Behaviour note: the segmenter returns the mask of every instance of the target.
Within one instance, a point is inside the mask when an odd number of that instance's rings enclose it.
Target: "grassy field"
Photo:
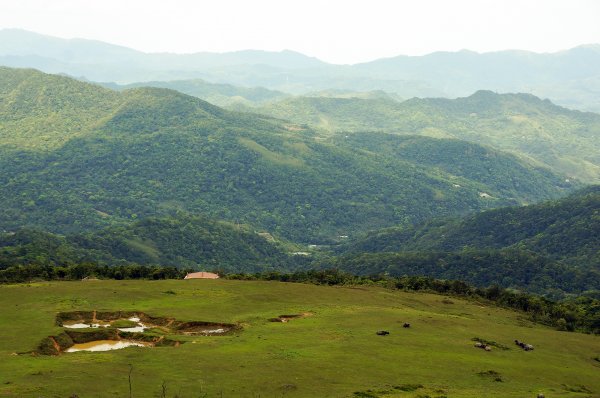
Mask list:
[[[165,387],[167,397],[485,397],[536,397],[542,391],[546,397],[600,397],[600,340],[597,336],[559,332],[530,323],[520,314],[477,303],[430,294],[400,292],[371,287],[330,287],[272,282],[209,280],[171,281],[118,281],[48,282],[0,287],[0,396],[19,397],[129,397],[128,372],[132,364],[132,397],[161,397]],[[99,353],[70,353],[57,356],[17,355],[13,353],[33,350],[44,337],[61,333],[54,320],[57,312],[78,310],[143,311],[151,315],[172,317],[184,321],[240,322],[244,330],[225,336],[170,336],[187,342],[178,347],[133,348]],[[494,348],[490,353],[473,347],[474,336],[506,345],[508,350]],[[268,322],[269,318],[295,313],[309,313],[313,315],[285,323]],[[514,338],[535,345],[535,351],[526,352],[513,345]],[[389,336],[376,336],[378,330],[389,330]],[[404,322],[411,322],[411,328],[402,328]]]

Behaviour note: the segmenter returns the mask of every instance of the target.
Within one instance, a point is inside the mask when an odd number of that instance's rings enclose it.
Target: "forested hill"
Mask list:
[[[521,289],[561,298],[566,293],[579,293],[587,291],[600,291],[600,186],[592,186],[564,199],[524,207],[506,208],[487,211],[460,219],[430,221],[416,227],[388,229],[371,233],[365,239],[350,243],[340,257],[325,261],[322,266],[326,268],[334,267],[358,274],[425,275],[439,278],[465,280],[480,286],[495,284],[505,287]]]
[[[455,251],[468,248],[475,249],[493,249],[512,248],[522,250],[528,250],[548,256],[554,259],[569,259],[575,263],[581,262],[583,266],[595,266],[600,268],[600,186],[591,186],[575,193],[566,198],[523,207],[512,207],[490,210],[458,219],[428,221],[420,226],[401,228],[392,228],[372,233],[364,239],[350,246],[352,252],[438,251]]]
[[[380,131],[398,134],[415,134],[446,138],[454,138],[489,145],[497,149],[508,151],[543,164],[558,172],[596,183],[600,182],[600,142],[597,138],[600,131],[600,115],[570,110],[555,105],[549,101],[527,94],[496,94],[490,91],[479,91],[468,97],[455,99],[413,99],[401,102],[386,98],[367,99],[361,98],[342,98],[296,97],[283,99],[248,111],[272,116],[311,126],[321,131],[329,133],[344,131]]]
[[[448,216],[513,204],[528,203],[563,195],[575,186],[559,176],[502,153],[473,144],[441,141],[426,137],[409,139],[382,134],[325,138],[313,131],[262,116],[230,112],[201,100],[170,90],[154,88],[140,88],[117,92],[64,77],[44,74],[36,71],[0,68],[0,186],[0,230],[12,231],[26,225],[60,233],[77,233],[118,224],[127,224],[139,218],[184,211],[245,224],[297,242],[324,242],[341,235],[354,235],[370,229],[421,222],[434,216]],[[450,154],[443,149],[447,143],[457,149]]]
[[[16,265],[63,266],[71,264],[92,263],[102,265],[136,264],[187,267],[203,270],[214,270],[242,272],[253,272],[275,269],[281,271],[290,269],[294,261],[285,244],[260,235],[246,226],[240,226],[208,219],[204,217],[179,214],[172,217],[153,217],[137,221],[127,226],[119,227],[112,227],[99,231],[63,236],[33,229],[21,229],[13,233],[0,233],[0,269]]]

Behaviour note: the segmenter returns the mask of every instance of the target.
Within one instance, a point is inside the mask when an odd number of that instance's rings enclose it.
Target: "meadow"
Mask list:
[[[598,336],[558,331],[530,322],[524,314],[499,308],[486,303],[433,294],[405,292],[375,287],[334,287],[264,281],[202,280],[125,281],[42,282],[0,286],[0,397],[247,397],[536,397],[539,392],[548,397],[600,397],[600,341]],[[242,329],[223,336],[167,336],[185,343],[177,347],[129,348],[114,351],[66,353],[56,356],[28,354],[47,336],[59,334],[62,329],[56,325],[56,314],[61,311],[142,311],[153,316],[172,317],[182,321],[203,321],[237,323]],[[495,342],[490,352],[475,348],[473,338]],[[282,314],[308,314],[285,323],[268,321]],[[527,352],[514,345],[515,338],[534,345],[535,350]],[[390,331],[388,336],[375,335],[378,330]]]

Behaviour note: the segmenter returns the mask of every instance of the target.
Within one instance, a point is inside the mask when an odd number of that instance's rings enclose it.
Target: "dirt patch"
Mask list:
[[[307,312],[299,314],[295,314],[279,315],[278,317],[272,318],[269,319],[270,322],[275,322],[286,323],[292,320],[297,319],[308,317],[313,315],[313,313]]]
[[[197,321],[179,321],[173,318],[167,317],[155,317],[142,312],[126,311],[115,311],[111,312],[105,311],[75,311],[73,312],[61,312],[56,315],[56,324],[59,326],[73,328],[74,324],[79,329],[87,325],[93,328],[108,328],[117,327],[121,323],[130,322],[138,322],[150,331],[169,334],[200,335],[223,335],[235,330],[241,329],[241,325],[217,322]],[[285,317],[291,317],[286,314]],[[128,330],[122,330],[124,333]]]
[[[33,353],[37,355],[59,355],[68,350],[75,345],[84,345],[96,342],[123,342],[123,344],[113,344],[117,347],[135,345],[158,347],[163,346],[177,347],[184,342],[165,338],[165,335],[194,335],[215,336],[224,335],[242,329],[241,325],[235,324],[199,321],[181,321],[168,317],[156,317],[137,311],[75,311],[71,312],[61,312],[56,315],[56,325],[65,328],[63,332],[56,336],[49,336],[43,339]]]
[[[56,336],[49,336],[43,339],[33,353],[39,355],[59,355],[67,351],[72,347],[78,345],[83,345],[96,342],[116,342],[121,341],[125,342],[140,343],[135,345],[139,345],[155,347],[160,347],[169,346],[174,347],[179,346],[183,342],[175,340],[167,339],[163,336],[152,335],[141,333],[132,333],[119,331],[118,329],[103,328],[101,329],[77,330],[68,330]]]
[[[195,321],[197,322],[186,322],[182,323],[174,322],[171,325],[174,331],[186,335],[224,335],[233,331],[242,328],[239,325],[223,323],[201,322]]]
[[[109,323],[113,321],[120,320],[142,315],[142,313],[127,311],[74,311],[70,312],[59,312],[56,316],[56,324],[61,327],[65,324],[73,323],[96,324]]]

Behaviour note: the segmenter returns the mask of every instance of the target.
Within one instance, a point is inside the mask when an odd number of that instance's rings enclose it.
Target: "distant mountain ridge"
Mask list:
[[[415,98],[401,102],[384,97],[375,99],[347,98],[291,97],[247,109],[249,111],[308,125],[326,133],[379,131],[403,135],[416,134],[441,138],[454,138],[484,144],[528,158],[564,174],[594,183],[600,182],[600,114],[570,110],[529,94],[499,94],[485,90],[480,90],[467,97],[454,99],[434,98]]]
[[[159,81],[154,81],[126,84],[128,85],[119,85],[115,83],[99,83],[103,86],[117,90],[123,90],[140,87],[149,87],[166,88],[178,91],[188,95],[194,96],[216,105],[221,106],[233,107],[240,106],[253,106],[287,97],[289,95],[282,92],[271,90],[261,87],[243,87],[224,84],[210,83],[201,79],[191,79],[189,80]]]
[[[600,111],[600,45],[586,45],[555,53],[541,54],[525,51],[504,51],[479,54],[471,51],[439,52],[423,56],[401,56],[352,65],[332,65],[292,51],[270,52],[249,50],[222,54],[208,53],[184,54],[149,54],[122,47],[96,41],[79,39],[66,40],[20,30],[1,30],[0,35],[0,64],[15,67],[31,67],[52,73],[65,73],[94,81],[128,83],[144,81],[164,81],[201,78],[214,83],[225,83],[250,87],[263,86],[269,89],[299,94],[330,89],[361,91],[383,90],[392,92],[404,98],[441,96],[456,97],[468,95],[477,90],[484,89],[501,92],[526,92],[551,99],[556,103],[576,109]]]

